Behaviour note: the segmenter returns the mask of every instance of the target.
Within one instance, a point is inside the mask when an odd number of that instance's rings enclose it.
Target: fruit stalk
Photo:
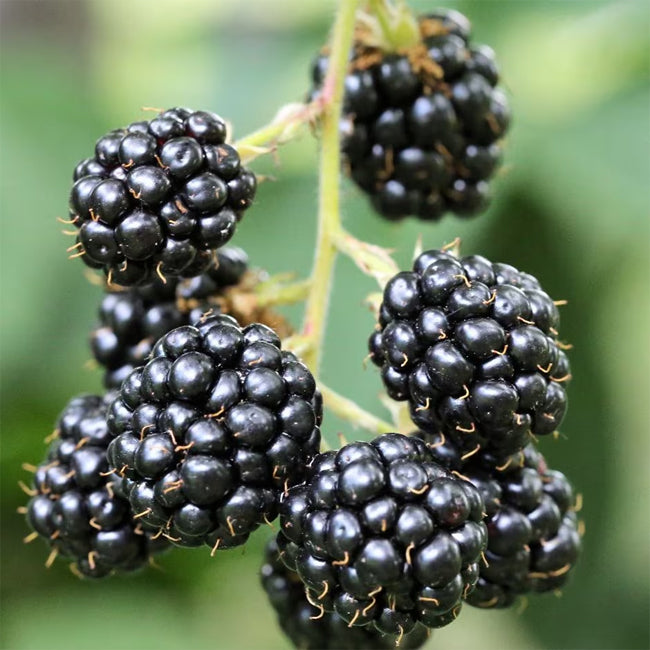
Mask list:
[[[279,146],[297,137],[302,126],[315,120],[320,113],[322,107],[320,102],[314,102],[307,104],[295,103],[286,105],[280,108],[273,120],[264,126],[236,141],[234,145],[237,149],[243,162],[247,163],[262,155],[274,152]]]
[[[285,304],[293,304],[305,300],[309,294],[311,284],[309,280],[302,280],[283,284],[279,282],[274,282],[272,277],[269,281],[261,283],[255,290],[258,306],[271,306]]]
[[[323,399],[324,404],[331,412],[335,414],[356,426],[375,434],[387,433],[395,431],[395,426],[377,417],[363,409],[351,400],[337,393],[325,385],[321,382],[319,386]]]
[[[396,51],[402,48],[407,48],[417,44],[419,40],[419,31],[417,22],[407,4],[400,2],[397,6],[388,0],[369,0],[369,10],[375,18],[383,41],[384,49],[388,51]]]
[[[322,132],[320,159],[318,230],[312,278],[312,288],[306,307],[303,332],[312,341],[304,360],[317,378],[328,311],[329,298],[336,255],[336,249],[332,234],[340,228],[340,143],[339,124],[341,116],[345,73],[349,51],[352,41],[358,0],[340,0],[331,41],[330,62],[322,93],[323,110],[321,118]]]

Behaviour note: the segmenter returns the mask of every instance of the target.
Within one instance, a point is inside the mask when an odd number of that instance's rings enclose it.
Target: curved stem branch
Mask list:
[[[318,374],[336,252],[332,234],[340,228],[339,200],[340,196],[340,143],[339,124],[341,115],[343,92],[348,56],[352,41],[358,0],[340,0],[332,37],[328,71],[321,92],[323,107],[321,122],[322,126],[322,136],[320,160],[318,231],[314,263],[312,274],[312,288],[307,304],[303,328],[303,333],[312,340],[313,344],[304,359],[314,374]]]
[[[322,110],[322,104],[318,100],[307,104],[294,103],[285,105],[279,110],[271,122],[238,140],[233,144],[239,153],[243,163],[248,163],[259,156],[275,151],[277,147],[297,137],[305,124],[314,122]]]
[[[342,396],[329,388],[320,381],[319,388],[323,397],[324,405],[334,413],[349,422],[354,426],[359,427],[375,434],[394,432],[396,430],[395,426],[375,416],[361,408],[354,402]]]
[[[382,290],[388,280],[399,272],[399,268],[390,255],[390,251],[373,244],[359,240],[349,233],[339,225],[332,235],[333,241],[338,251],[349,257],[359,268],[364,274],[374,277]]]
[[[304,301],[308,297],[311,285],[310,280],[301,280],[283,284],[274,282],[272,277],[272,280],[260,284],[255,289],[258,306],[270,306],[284,304],[286,305]]]

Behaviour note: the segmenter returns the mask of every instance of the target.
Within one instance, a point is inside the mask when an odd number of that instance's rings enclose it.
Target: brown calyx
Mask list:
[[[447,35],[451,31],[438,19],[430,18],[419,19],[419,28],[422,39],[435,36]]]
[[[412,69],[423,84],[425,93],[430,93],[436,91],[449,95],[449,88],[444,79],[444,72],[441,66],[430,58],[427,47],[423,42],[411,47],[398,49],[397,54],[408,58]],[[358,43],[355,47],[355,54],[348,67],[349,72],[366,70],[381,63],[386,53],[377,47],[369,47]]]
[[[247,271],[242,277],[238,284],[227,288],[212,296],[200,300],[194,299],[177,299],[177,306],[181,312],[188,312],[197,307],[204,309],[206,313],[216,306],[215,313],[227,314],[235,318],[242,327],[254,323],[261,323],[268,326],[276,332],[280,338],[288,337],[294,333],[292,326],[285,317],[268,306],[259,304],[255,289],[261,280],[259,272],[253,271]]]

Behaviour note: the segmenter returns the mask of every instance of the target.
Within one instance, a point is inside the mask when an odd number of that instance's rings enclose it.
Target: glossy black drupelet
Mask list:
[[[470,44],[470,28],[467,19],[456,11],[420,16],[421,43],[406,52],[390,53],[357,42],[351,56],[350,71],[345,81],[344,111],[341,127],[345,168],[353,180],[370,198],[375,209],[387,219],[398,219],[410,215],[426,220],[437,220],[447,211],[462,215],[472,215],[485,209],[490,199],[489,180],[500,165],[502,154],[500,141],[509,127],[510,111],[505,94],[497,85],[499,78],[494,53],[490,47]],[[316,98],[327,71],[327,55],[321,55],[315,61],[312,72],[313,89],[308,99]]]
[[[208,267],[213,251],[227,243],[233,235],[237,224],[254,198],[256,187],[255,175],[241,166],[238,152],[226,142],[226,123],[214,113],[176,108],[162,112],[153,120],[133,123],[129,127],[112,131],[97,141],[94,158],[83,159],[76,167],[70,198],[70,215],[72,222],[79,230],[73,256],[80,256],[88,266],[104,270],[112,283],[127,286],[145,284],[156,277],[192,277],[198,275]]]
[[[150,362],[132,372],[122,384],[120,395],[109,409],[108,424],[115,439],[108,448],[109,463],[124,480],[123,490],[128,493],[133,511],[146,529],[155,530],[180,546],[208,545],[216,550],[243,544],[254,529],[276,516],[279,497],[288,487],[303,480],[307,462],[318,452],[320,441],[321,399],[310,371],[290,352],[281,350],[279,337],[269,328],[258,323],[241,328],[232,317],[221,315],[204,318],[195,325],[174,329],[155,343]]]
[[[486,523],[488,532],[487,565],[481,564],[477,586],[467,599],[469,604],[483,608],[501,608],[511,606],[521,594],[546,592],[558,589],[565,583],[579,556],[581,548],[581,537],[579,523],[576,516],[576,499],[572,486],[562,473],[548,468],[545,460],[532,444],[505,461],[499,468],[488,468],[490,461],[478,454],[465,462],[460,461],[456,450],[443,438],[420,433],[415,434],[426,442],[436,460],[466,476],[479,490],[486,506]]]
[[[89,577],[103,577],[114,571],[132,571],[144,565],[151,555],[169,546],[165,539],[153,540],[132,517],[128,501],[117,493],[114,475],[108,473],[106,451],[111,438],[107,430],[106,415],[108,405],[116,395],[108,393],[105,397],[86,395],[71,399],[57,422],[57,437],[48,450],[46,459],[37,467],[34,478],[34,488],[38,493],[27,504],[27,521],[34,531],[47,542],[58,555],[70,558],[78,571]]]
[[[558,337],[559,316],[557,308],[535,278],[508,265],[492,263],[480,255],[458,258],[447,252],[434,250],[423,253],[415,260],[412,272],[400,272],[387,283],[380,311],[378,328],[369,339],[371,358],[382,370],[382,378],[389,395],[395,400],[408,400],[413,421],[422,429],[430,433],[442,432],[464,455],[478,452],[493,454],[497,460],[524,448],[530,440],[530,434],[546,436],[557,429],[565,413],[567,401],[564,385],[570,378],[569,364]]]
[[[276,614],[281,628],[296,648],[307,650],[392,650],[399,640],[399,649],[406,650],[419,648],[426,642],[429,632],[424,626],[419,625],[400,639],[397,635],[384,635],[373,627],[351,627],[335,612],[319,614],[319,610],[306,599],[304,586],[297,573],[288,569],[281,560],[276,540],[272,538],[267,544],[261,574],[262,585]]]
[[[306,597],[319,612],[336,612],[350,627],[372,625],[381,633],[393,635],[406,634],[419,624],[429,627],[440,627],[454,620],[478,576],[478,562],[488,539],[483,518],[483,502],[474,486],[453,476],[434,461],[425,444],[420,440],[396,434],[385,434],[368,443],[352,443],[338,451],[321,454],[313,461],[307,482],[291,489],[281,503],[278,542],[286,567],[297,572],[306,586]]]
[[[249,268],[249,261],[247,253],[239,247],[229,246],[216,252],[216,264],[211,264],[207,271],[195,277],[182,280],[178,285],[177,294],[177,300],[184,302],[188,302],[193,305],[203,303],[215,297],[225,288],[237,285],[242,279]],[[212,306],[215,301],[211,301]]]
[[[134,368],[145,363],[156,341],[166,333],[177,327],[194,323],[209,309],[218,314],[219,308],[212,299],[220,295],[224,288],[237,284],[247,270],[248,258],[244,250],[234,247],[226,247],[216,252],[216,262],[198,277],[182,280],[170,278],[164,283],[158,279],[149,285],[131,288],[118,292],[109,292],[104,296],[99,309],[99,323],[90,336],[90,345],[95,360],[105,369],[104,384],[106,388],[119,388],[122,382]]]
[[[478,488],[484,498],[488,515],[486,521],[488,532],[487,566],[481,567],[479,579],[475,590],[468,598],[468,603],[481,608],[508,607],[520,595],[553,591],[564,585],[580,555],[581,539],[579,523],[575,511],[575,497],[569,481],[561,472],[548,469],[542,456],[531,450],[524,467],[509,467],[502,472],[489,474],[479,471],[473,474],[468,469],[468,477]]]

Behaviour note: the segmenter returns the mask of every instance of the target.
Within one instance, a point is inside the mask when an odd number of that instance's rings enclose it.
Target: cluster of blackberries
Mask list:
[[[305,597],[320,614],[336,612],[349,626],[372,626],[381,634],[402,636],[421,626],[436,628],[452,622],[459,614],[463,601],[475,586],[479,573],[479,563],[487,541],[483,501],[478,490],[468,482],[452,474],[435,462],[432,454],[421,440],[397,434],[385,434],[367,443],[357,442],[318,456],[313,462],[306,482],[289,490],[280,507],[280,531],[277,542],[282,560],[288,569],[297,573],[305,586]]]
[[[231,238],[237,222],[253,200],[256,184],[254,174],[241,167],[238,151],[225,143],[225,123],[213,113],[174,109],[162,112],[154,119],[111,132],[97,141],[94,158],[82,161],[76,168],[70,202],[72,222],[79,228],[77,249],[91,267],[103,268],[108,276],[99,312],[100,322],[90,336],[91,351],[104,370],[105,397],[78,397],[67,406],[56,429],[58,437],[35,472],[34,487],[26,489],[33,497],[25,511],[34,536],[44,536],[57,552],[72,557],[79,572],[96,578],[116,570],[136,568],[158,548],[174,543],[189,546],[207,542],[213,549],[240,544],[259,523],[275,518],[280,495],[301,480],[320,443],[321,399],[310,371],[291,353],[281,350],[279,336],[255,317],[267,317],[286,333],[285,321],[265,307],[257,307],[254,288],[263,275],[248,270],[248,257],[240,248],[219,248]]]
[[[93,578],[138,567],[154,552],[169,545],[194,546],[206,543],[214,550],[242,544],[258,525],[275,519],[281,494],[304,479],[306,468],[320,447],[321,398],[311,373],[292,353],[282,350],[278,334],[255,318],[266,316],[286,332],[282,318],[256,305],[255,288],[263,274],[249,270],[246,252],[237,248],[216,249],[231,238],[235,224],[254,196],[255,180],[251,173],[241,168],[236,150],[225,143],[224,121],[210,113],[173,109],[152,120],[115,131],[97,141],[96,158],[84,161],[77,167],[71,202],[85,261],[104,268],[109,276],[99,311],[100,323],[90,335],[90,348],[104,371],[105,396],[78,397],[67,406],[57,426],[57,439],[35,471],[33,497],[25,510],[33,535],[45,537],[56,551],[73,559],[75,570]]]
[[[76,245],[70,248],[90,267],[104,270],[111,283],[127,286],[148,283],[157,275],[162,279],[171,276],[193,277],[206,270],[212,258],[212,252],[230,240],[240,219],[253,200],[256,188],[256,176],[241,166],[238,151],[226,142],[226,124],[218,115],[209,112],[175,108],[161,112],[154,120],[134,122],[126,128],[112,131],[97,140],[94,157],[82,160],[74,170],[74,183],[70,195],[70,220],[79,229]]]
[[[45,461],[34,469],[34,483],[25,512],[30,527],[52,547],[48,565],[59,554],[71,558],[75,572],[93,578],[133,570],[170,545],[227,549],[244,544],[255,529],[280,517],[280,532],[267,544],[261,582],[285,632],[298,648],[419,648],[432,630],[455,621],[464,603],[484,608],[510,606],[520,594],[555,590],[563,584],[580,554],[579,504],[565,475],[549,469],[530,440],[556,431],[565,413],[569,364],[559,337],[558,308],[532,276],[478,256],[460,258],[445,249],[420,253],[411,271],[399,273],[387,283],[369,349],[391,399],[407,402],[416,434],[391,433],[320,454],[322,398],[310,369],[280,343],[290,326],[255,299],[254,286],[259,280],[242,249],[223,248],[256,193],[255,175],[242,167],[236,149],[226,143],[225,122],[215,114],[176,108],[98,139],[94,156],[76,166],[70,200],[71,221],[78,229],[74,255],[107,274],[106,290],[89,344],[104,372],[105,395],[73,398],[61,415]],[[498,165],[510,115],[490,48],[470,45],[468,20],[454,11],[420,16],[418,43],[392,53],[365,42],[362,29],[351,54],[344,99],[343,151],[350,176],[368,194],[379,213],[392,219],[410,215],[433,221],[447,211],[471,215],[488,204],[488,180]],[[312,99],[318,96],[327,69],[325,54],[314,63]]]
[[[376,211],[387,219],[399,219],[411,214],[425,220],[438,220],[447,210],[463,216],[483,211],[490,199],[488,180],[499,166],[502,154],[500,140],[509,128],[510,112],[505,94],[497,86],[499,76],[493,50],[485,45],[474,46],[470,42],[470,23],[459,12],[449,11],[424,15],[419,18],[420,41],[412,46],[392,53],[376,46],[364,44],[362,32],[351,53],[348,75],[345,80],[344,113],[341,127],[345,168],[352,180],[369,196]],[[312,70],[313,89],[308,98],[317,98],[329,64],[327,54],[320,54],[315,61]]]
[[[368,342],[373,363],[381,367],[384,384],[391,398],[408,402],[411,418],[436,462],[477,486],[484,503],[488,537],[484,564],[480,566],[477,587],[466,597],[469,604],[485,608],[510,606],[520,594],[557,589],[564,583],[580,552],[580,525],[575,514],[576,500],[571,486],[562,473],[548,469],[542,456],[533,448],[536,437],[556,432],[566,410],[566,396],[563,386],[571,376],[568,361],[558,337],[559,317],[557,307],[533,277],[508,265],[492,263],[481,255],[459,258],[447,250],[432,250],[421,253],[414,262],[413,271],[397,273],[386,285],[376,328]]]

